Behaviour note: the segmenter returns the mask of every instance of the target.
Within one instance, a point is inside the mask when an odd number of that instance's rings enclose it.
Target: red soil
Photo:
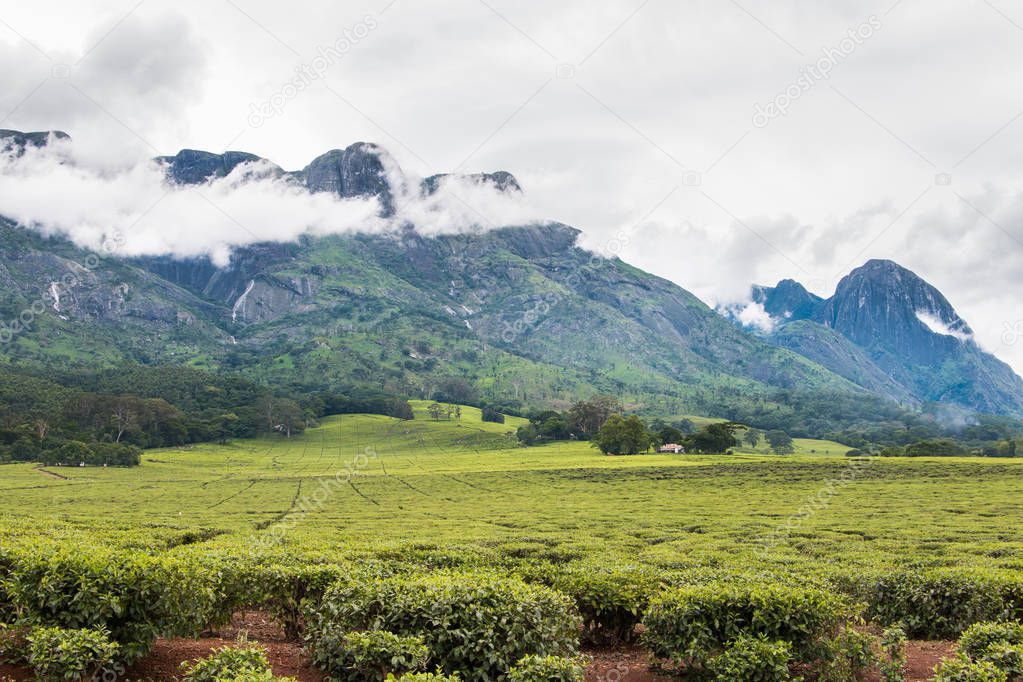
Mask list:
[[[324,682],[327,678],[308,664],[300,643],[288,641],[279,625],[264,614],[257,612],[243,612],[236,615],[230,624],[214,632],[205,633],[199,639],[179,639],[159,640],[151,653],[118,678],[124,682],[161,682],[177,680],[181,663],[204,657],[219,647],[236,645],[242,639],[263,646],[276,675],[296,677],[300,682]],[[587,682],[668,682],[679,679],[652,671],[650,657],[640,647],[630,646],[586,651],[593,661],[587,672]],[[933,677],[933,668],[954,652],[954,642],[909,642],[907,682],[926,682]],[[0,680],[6,682],[5,676],[19,682],[31,682],[31,674],[24,668],[0,664]],[[879,678],[875,675],[868,678],[868,682],[874,682]]]

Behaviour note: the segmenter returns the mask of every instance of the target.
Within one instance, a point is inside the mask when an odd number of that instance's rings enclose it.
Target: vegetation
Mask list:
[[[274,677],[265,653],[260,647],[244,646],[234,647],[222,647],[206,658],[182,664],[182,682],[294,682],[294,678],[280,678]]]
[[[573,659],[580,639],[598,644],[629,640],[644,626],[646,646],[678,663],[711,674],[777,669],[787,646],[792,670],[862,670],[872,644],[857,634],[859,615],[849,604],[865,603],[864,619],[876,626],[903,623],[911,637],[957,637],[965,630],[963,652],[978,651],[1016,626],[969,629],[979,621],[1002,621],[1023,612],[1023,535],[1017,533],[1016,482],[1023,461],[997,458],[846,458],[847,445],[793,439],[794,454],[777,458],[762,439],[755,451],[736,445],[731,456],[693,454],[604,457],[584,441],[562,441],[523,449],[513,433],[528,420],[508,415],[504,424],[483,420],[482,410],[463,405],[461,420],[430,419],[430,401],[412,401],[413,421],[373,414],[327,417],[290,438],[268,433],[254,439],[146,451],[135,469],[68,468],[60,479],[22,463],[4,466],[5,505],[0,518],[0,621],[8,625],[7,656],[25,650],[18,641],[37,628],[105,632],[118,665],[136,660],[160,637],[196,634],[240,609],[261,608],[281,619],[293,637],[305,637],[325,669],[356,652],[359,662],[403,650],[421,667],[472,680],[504,675],[527,656]],[[1003,666],[1014,657],[1012,639],[990,650]],[[417,637],[430,652],[424,666],[415,645]]]
[[[27,638],[28,644],[27,662],[41,682],[63,682],[71,680],[90,680],[97,676],[107,664],[112,664],[118,655],[118,645],[110,640],[107,632],[101,629],[65,629],[57,627],[40,627],[32,629]]]

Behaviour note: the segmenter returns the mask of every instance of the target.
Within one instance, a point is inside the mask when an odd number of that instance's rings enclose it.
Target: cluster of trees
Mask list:
[[[1015,439],[1009,439],[991,442],[981,446],[973,446],[960,440],[945,438],[924,440],[904,446],[866,447],[850,450],[846,456],[920,457],[984,456],[989,457],[1015,457],[1023,455],[1023,450]]]
[[[626,416],[622,405],[615,397],[607,395],[596,395],[589,399],[576,402],[567,411],[548,410],[529,414],[529,424],[519,427],[517,435],[520,442],[527,445],[563,440],[589,440],[605,454],[638,454],[668,444],[679,444],[689,453],[723,453],[740,444],[740,438],[754,448],[763,440],[770,444],[772,451],[780,455],[794,452],[793,439],[782,429],[773,429],[766,432],[748,427],[740,422],[729,421],[710,424],[698,430],[690,420],[684,419],[669,423],[657,418],[648,425],[637,415]]]
[[[323,415],[349,412],[370,412],[411,419],[413,410],[404,398],[369,392],[338,393],[307,391],[297,388],[271,390],[230,373],[214,373],[191,368],[132,365],[98,372],[66,371],[42,375],[31,370],[7,367],[0,369],[0,462],[23,461],[69,464],[130,465],[138,462],[137,451],[143,448],[166,447],[206,441],[225,442],[233,438],[254,436],[264,433],[278,433],[285,437],[299,433]]]
[[[611,416],[623,414],[623,407],[617,399],[609,395],[598,394],[587,400],[581,400],[575,403],[567,410],[563,412],[548,410],[532,413],[528,416],[529,424],[518,428],[517,435],[519,441],[527,445],[534,445],[544,442],[566,440],[592,440]]]
[[[461,405],[443,404],[438,402],[434,402],[427,407],[427,410],[433,420],[439,420],[443,419],[450,420],[454,419],[461,420]]]

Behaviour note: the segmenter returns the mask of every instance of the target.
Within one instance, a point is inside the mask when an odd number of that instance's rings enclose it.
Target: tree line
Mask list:
[[[297,435],[326,415],[344,413],[376,413],[411,420],[412,410],[406,399],[366,389],[352,390],[348,393],[304,390],[299,387],[273,390],[228,372],[211,372],[194,368],[133,365],[102,371],[69,371],[43,373],[23,368],[0,367],[0,462],[37,461],[48,464],[121,466],[137,464],[142,448],[179,446],[199,442],[222,442],[264,434]]]

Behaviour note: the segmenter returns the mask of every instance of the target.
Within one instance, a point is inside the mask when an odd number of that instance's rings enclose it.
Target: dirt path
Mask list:
[[[217,648],[236,645],[240,638],[263,646],[276,675],[296,677],[300,682],[326,682],[326,676],[311,667],[303,652],[300,643],[288,641],[279,625],[261,612],[238,613],[229,625],[196,639],[179,639],[159,640],[151,653],[126,672],[120,679],[126,682],[170,682],[178,679],[182,663],[207,656]],[[669,682],[681,679],[652,671],[650,657],[638,646],[584,651],[592,660],[586,676],[587,682]],[[932,679],[934,666],[954,652],[954,643],[914,641],[908,644],[908,659],[907,682],[927,682]],[[7,676],[18,682],[31,682],[31,674],[23,668],[0,664],[0,681]],[[867,677],[867,682],[877,682],[877,674]]]
[[[41,464],[33,468],[41,473],[60,480],[70,480],[69,478],[60,474],[45,469]]]

